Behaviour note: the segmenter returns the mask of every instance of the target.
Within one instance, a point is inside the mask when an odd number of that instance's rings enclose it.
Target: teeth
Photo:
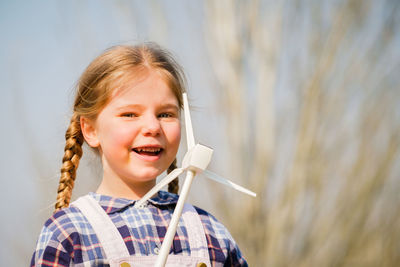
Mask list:
[[[139,152],[149,152],[156,153],[161,151],[161,149],[159,148],[137,148],[136,150]]]

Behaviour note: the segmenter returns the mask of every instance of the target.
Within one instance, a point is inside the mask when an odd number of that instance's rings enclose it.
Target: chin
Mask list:
[[[139,180],[144,181],[151,181],[156,179],[162,172],[161,172],[158,170],[143,170],[142,172],[138,173],[135,175]]]

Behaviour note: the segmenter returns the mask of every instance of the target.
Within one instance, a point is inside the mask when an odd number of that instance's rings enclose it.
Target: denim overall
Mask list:
[[[90,223],[96,234],[103,248],[106,257],[111,267],[153,267],[157,259],[158,255],[140,256],[130,255],[123,239],[111,219],[96,200],[89,195],[87,195],[76,200],[72,204],[80,210]],[[186,226],[189,241],[191,256],[183,255],[178,255],[170,254],[165,265],[169,267],[175,266],[186,267],[211,267],[210,263],[206,238],[200,218],[193,206],[189,204],[185,204],[183,209],[182,218]]]

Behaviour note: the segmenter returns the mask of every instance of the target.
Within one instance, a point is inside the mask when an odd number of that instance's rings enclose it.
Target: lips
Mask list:
[[[138,154],[144,156],[158,156],[163,150],[163,148],[159,147],[146,146],[144,147],[140,147],[134,148],[131,150]]]

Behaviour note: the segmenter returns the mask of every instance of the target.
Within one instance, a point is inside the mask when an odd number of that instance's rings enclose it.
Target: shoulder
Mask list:
[[[68,233],[76,231],[76,226],[83,222],[87,222],[85,218],[79,209],[73,206],[68,207],[60,210],[56,212],[45,222],[44,227],[57,234],[62,237]]]
[[[247,266],[247,264],[241,253],[241,252],[237,244],[227,228],[214,216],[208,212],[198,207],[194,206],[194,207],[199,215],[203,225],[207,239],[208,247],[210,255],[214,255],[216,261],[222,262],[227,266]]]
[[[58,211],[55,213],[45,222],[41,232],[40,237],[38,245],[45,243],[49,241],[55,241],[62,242],[65,246],[69,243],[73,243],[79,233],[79,226],[83,226],[86,219],[78,209],[74,207],[69,207]]]
[[[81,212],[75,207],[71,206],[55,213],[45,222],[38,239],[35,251],[32,260],[32,265],[38,266],[56,263],[68,266],[71,260],[80,258],[80,253],[76,249],[81,247],[81,237],[82,233],[88,232],[90,226]]]
[[[214,216],[210,213],[196,206],[194,206],[195,209],[199,215],[206,231],[207,232],[211,233],[218,237],[223,238],[231,238],[230,234],[226,227]]]

